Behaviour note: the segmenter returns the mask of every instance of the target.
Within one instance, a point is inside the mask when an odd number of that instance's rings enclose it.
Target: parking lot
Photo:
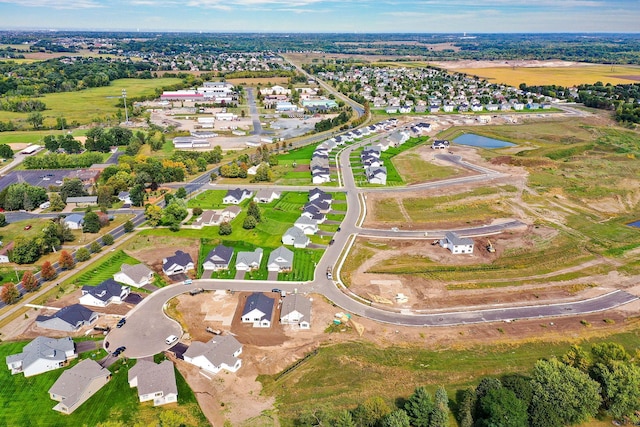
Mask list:
[[[0,188],[5,188],[12,184],[25,182],[31,185],[47,188],[52,185],[56,186],[62,184],[63,179],[73,170],[67,169],[58,169],[54,170],[28,170],[12,171],[0,179]]]

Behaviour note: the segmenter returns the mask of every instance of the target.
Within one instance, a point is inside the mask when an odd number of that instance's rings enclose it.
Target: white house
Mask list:
[[[84,359],[76,365],[65,371],[61,375],[48,391],[51,399],[60,402],[52,409],[66,414],[70,414],[82,404],[97,392],[108,382],[111,377],[110,371],[91,359]]]
[[[469,254],[473,253],[473,249],[474,245],[473,240],[469,238],[463,238],[459,237],[456,233],[452,232],[445,232],[445,238],[440,240],[440,245],[445,248],[449,249],[453,254]]]
[[[431,148],[434,149],[448,149],[450,145],[450,142],[447,140],[435,140],[432,144]]]
[[[114,280],[134,287],[142,287],[152,282],[153,280],[153,271],[143,264],[130,265],[125,263],[122,263],[120,271],[114,274]]]
[[[308,236],[299,228],[295,227],[291,227],[284,233],[281,240],[284,245],[292,245],[296,248],[305,248],[310,244],[310,240]]]
[[[271,252],[268,260],[267,267],[268,271],[275,271],[280,272],[291,271],[293,266],[294,253],[286,247],[282,246]]]
[[[386,185],[387,173],[386,167],[382,166],[378,167],[371,167],[364,169],[369,183],[374,184]]]
[[[228,190],[226,195],[224,196],[223,201],[224,204],[239,204],[246,199],[251,198],[252,192],[248,190],[244,189],[237,188],[233,190]]]
[[[290,295],[283,299],[281,311],[280,322],[284,324],[298,325],[302,329],[310,329],[311,311],[311,300],[300,294],[295,293]]]
[[[66,337],[58,339],[39,336],[25,346],[21,353],[7,356],[6,361],[12,375],[22,373],[27,377],[36,375],[63,367],[69,360],[77,357],[73,340],[69,337]]]
[[[82,286],[82,294],[79,298],[79,302],[84,305],[99,307],[105,307],[112,303],[121,304],[126,299],[130,292],[130,287],[121,284],[112,279],[109,279],[96,286]]]
[[[62,308],[50,316],[39,315],[36,319],[36,326],[42,328],[68,332],[74,332],[81,328],[81,327],[93,324],[98,319],[98,314],[87,308],[79,304],[73,304],[73,305]]]
[[[165,360],[159,364],[154,363],[140,358],[133,367],[128,371],[128,381],[131,388],[137,387],[140,402],[153,400],[154,406],[164,405],[168,403],[177,402],[178,393],[175,375],[174,364],[169,360]]]
[[[267,328],[271,326],[271,318],[275,300],[262,293],[256,292],[247,297],[241,318],[242,323],[252,323],[254,328],[255,327]]]
[[[299,228],[304,234],[311,235],[317,233],[318,229],[318,222],[305,216],[301,216],[294,222],[294,227]]]
[[[173,256],[163,259],[163,270],[165,274],[170,275],[185,273],[190,270],[194,270],[194,264],[192,259],[190,255],[178,249]]]
[[[72,230],[76,230],[81,229],[84,223],[84,219],[82,215],[76,214],[71,214],[64,218],[64,224],[65,224]]]
[[[229,269],[229,265],[231,261],[234,251],[232,247],[228,247],[221,244],[212,249],[207,256],[203,264],[203,269],[206,270],[216,271],[225,270]]]
[[[264,189],[260,189],[256,194],[254,198],[255,201],[259,203],[268,203],[272,202],[272,201],[280,198],[281,193],[273,190]]]
[[[242,366],[242,360],[237,358],[242,352],[242,345],[232,335],[220,335],[205,343],[197,341],[193,341],[183,356],[185,362],[190,363],[209,373],[216,374],[224,369],[230,372],[235,372]]]
[[[258,248],[251,252],[247,251],[241,251],[237,253],[236,262],[235,266],[237,270],[242,271],[246,271],[259,269],[263,254],[263,248]]]

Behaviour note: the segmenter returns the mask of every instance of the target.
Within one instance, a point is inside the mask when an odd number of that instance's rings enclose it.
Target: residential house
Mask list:
[[[71,214],[64,218],[64,223],[69,229],[73,230],[77,230],[82,228],[84,223],[84,219],[83,215],[77,214]]]
[[[258,248],[251,252],[247,251],[241,251],[237,253],[236,262],[235,266],[236,270],[243,271],[255,270],[259,268],[262,259],[263,253],[263,248]]]
[[[230,221],[238,216],[239,214],[242,210],[239,206],[229,206],[222,210],[221,215],[223,221]]]
[[[169,360],[165,360],[158,364],[140,358],[133,367],[128,371],[128,381],[131,388],[137,387],[140,402],[153,400],[154,406],[164,405],[168,403],[177,402],[178,393],[175,375],[174,364]]]
[[[462,238],[458,236],[455,232],[445,232],[445,238],[440,240],[440,245],[444,248],[446,248],[450,250],[452,254],[469,254],[473,253],[473,249],[474,245],[473,240],[469,238]]]
[[[281,240],[284,245],[292,245],[296,248],[305,248],[310,244],[310,240],[308,236],[299,228],[295,227],[291,227],[284,233]]]
[[[51,399],[59,402],[53,409],[62,413],[69,414],[74,411],[83,403],[102,388],[109,380],[111,376],[110,371],[91,359],[85,359],[63,373],[48,391]]]
[[[281,193],[273,190],[264,189],[260,189],[256,194],[254,198],[255,201],[259,203],[268,203],[272,202],[272,201],[280,198]]]
[[[332,195],[329,193],[317,188],[315,188],[309,191],[309,201],[325,201],[331,204],[332,200]]]
[[[305,216],[315,221],[319,224],[323,223],[326,219],[325,214],[320,211],[318,207],[312,204],[307,203],[304,207],[301,216]]]
[[[201,228],[205,226],[214,226],[218,225],[223,222],[223,218],[220,212],[215,211],[211,210],[203,211],[202,215],[196,219],[196,220],[192,225],[192,227],[197,228]]]
[[[271,326],[271,319],[275,300],[262,293],[256,292],[247,297],[244,308],[242,313],[241,320],[244,323],[252,323],[254,327],[260,327],[267,328]]]
[[[369,167],[365,169],[365,171],[369,184],[375,184],[386,185],[387,173],[386,167],[382,166],[377,167]]]
[[[203,270],[209,270],[216,271],[225,270],[229,269],[229,266],[234,253],[234,249],[220,244],[211,250],[208,254],[203,264]]]
[[[0,252],[0,263],[8,263],[10,262],[9,255],[9,251],[11,251],[14,247],[14,242],[12,241],[1,249]]]
[[[223,204],[239,204],[246,199],[251,198],[252,192],[246,189],[237,188],[233,190],[228,190],[226,194],[223,199]]]
[[[65,203],[70,204],[75,204],[76,207],[85,207],[95,205],[97,204],[97,196],[79,196],[75,197],[67,197]]]
[[[190,255],[180,250],[177,250],[174,255],[167,258],[163,259],[163,270],[165,274],[170,275],[185,273],[190,270],[194,270],[194,264],[192,259]]]
[[[23,373],[25,377],[29,377],[60,368],[64,366],[68,360],[77,357],[73,340],[69,337],[62,338],[58,339],[39,336],[26,345],[23,349],[21,353],[7,356],[6,361],[12,375]]]
[[[318,225],[316,221],[305,216],[301,216],[295,221],[294,226],[300,229],[304,234],[311,235],[317,233],[318,229]]]
[[[111,303],[120,304],[126,299],[130,292],[130,287],[121,284],[112,279],[109,279],[96,286],[82,286],[82,294],[79,299],[79,302],[84,305],[100,307],[105,307]]]
[[[68,332],[74,332],[81,328],[81,327],[93,324],[98,319],[98,314],[87,308],[79,304],[76,304],[67,306],[59,310],[51,316],[47,316],[41,315],[36,317],[36,326],[43,328]]]
[[[204,343],[197,341],[193,341],[183,356],[186,363],[190,363],[209,373],[216,374],[224,369],[230,372],[235,372],[242,366],[242,360],[237,358],[242,352],[242,345],[232,335],[221,335],[215,337],[208,342]]]
[[[294,293],[283,299],[281,310],[280,321],[283,324],[297,325],[302,329],[310,329],[311,311],[311,300],[300,294]]]
[[[450,146],[450,142],[447,140],[435,140],[432,144],[431,148],[434,149],[448,149]]]
[[[123,263],[119,272],[114,274],[114,280],[137,288],[145,286],[153,281],[153,271],[144,264],[128,265],[130,264]]]
[[[123,206],[129,206],[133,203],[132,202],[130,198],[130,193],[126,191],[120,191],[117,196],[119,200],[123,202]]]
[[[271,252],[268,260],[267,267],[268,271],[287,272],[292,270],[294,253],[286,247],[282,246]]]

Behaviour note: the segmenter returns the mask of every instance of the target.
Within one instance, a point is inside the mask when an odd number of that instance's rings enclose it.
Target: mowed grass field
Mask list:
[[[289,77],[266,77],[264,78],[239,78],[227,79],[226,81],[234,85],[248,86],[253,87],[260,86],[264,88],[270,87],[276,85],[287,87],[289,83]]]
[[[182,80],[175,78],[161,78],[159,79],[121,79],[112,81],[110,86],[86,89],[81,91],[48,94],[38,99],[45,103],[47,109],[42,112],[45,119],[44,123],[45,127],[55,126],[57,118],[62,117],[66,118],[68,123],[76,121],[80,124],[90,124],[94,118],[103,118],[115,115],[118,109],[123,109],[123,104],[121,98],[122,90],[126,89],[129,98],[154,94],[155,89],[176,84]],[[19,113],[0,111],[0,121],[12,120],[21,122],[30,127],[26,122],[29,113]]]
[[[570,86],[582,84],[591,84],[597,82],[616,84],[627,84],[640,82],[640,67],[629,66],[593,65],[578,66],[554,67],[518,67],[462,68],[455,71],[485,78],[491,82],[508,84],[516,87],[523,82],[529,85],[549,85],[554,84],[564,86]]]

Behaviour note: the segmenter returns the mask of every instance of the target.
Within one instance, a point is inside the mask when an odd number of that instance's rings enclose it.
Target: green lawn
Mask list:
[[[65,281],[64,284],[73,283],[80,285],[97,285],[110,278],[120,270],[122,264],[125,263],[133,265],[141,263],[133,257],[131,257],[121,250],[117,250],[101,259],[97,264],[91,264],[86,267]]]
[[[42,112],[45,119],[44,127],[55,126],[57,117],[65,117],[70,125],[74,120],[80,124],[89,124],[96,118],[115,117],[116,110],[123,110],[122,100],[120,99],[123,89],[127,89],[127,96],[131,98],[155,94],[155,89],[173,85],[182,82],[176,78],[161,78],[159,79],[121,79],[113,81],[109,86],[85,89],[81,91],[45,94],[40,100],[46,104],[47,109]],[[0,121],[5,121],[9,119],[14,119],[27,126],[26,119],[29,113],[15,113],[0,111]]]
[[[190,208],[199,207],[203,209],[223,209],[228,206],[222,203],[223,199],[227,192],[226,190],[207,190],[188,200],[187,205]]]
[[[53,371],[27,378],[22,375],[11,375],[8,369],[0,369],[0,399],[2,406],[0,413],[0,425],[17,427],[26,426],[59,427],[66,426],[94,426],[101,422],[114,421],[127,425],[133,425],[141,421],[145,425],[157,425],[160,412],[171,410],[179,413],[187,425],[204,426],[208,424],[197,403],[193,394],[180,374],[176,371],[176,379],[179,393],[178,406],[170,405],[166,408],[154,408],[148,403],[140,404],[137,395],[137,389],[129,387],[127,376],[128,368],[134,365],[133,361],[115,363],[111,368],[112,378],[104,387],[70,415],[65,415],[51,409],[58,403],[50,399],[47,392],[61,374],[63,369]],[[14,342],[0,344],[0,358],[4,359],[7,355],[19,353],[27,342]],[[81,358],[90,357],[94,354],[104,356],[104,351],[81,354]]]

